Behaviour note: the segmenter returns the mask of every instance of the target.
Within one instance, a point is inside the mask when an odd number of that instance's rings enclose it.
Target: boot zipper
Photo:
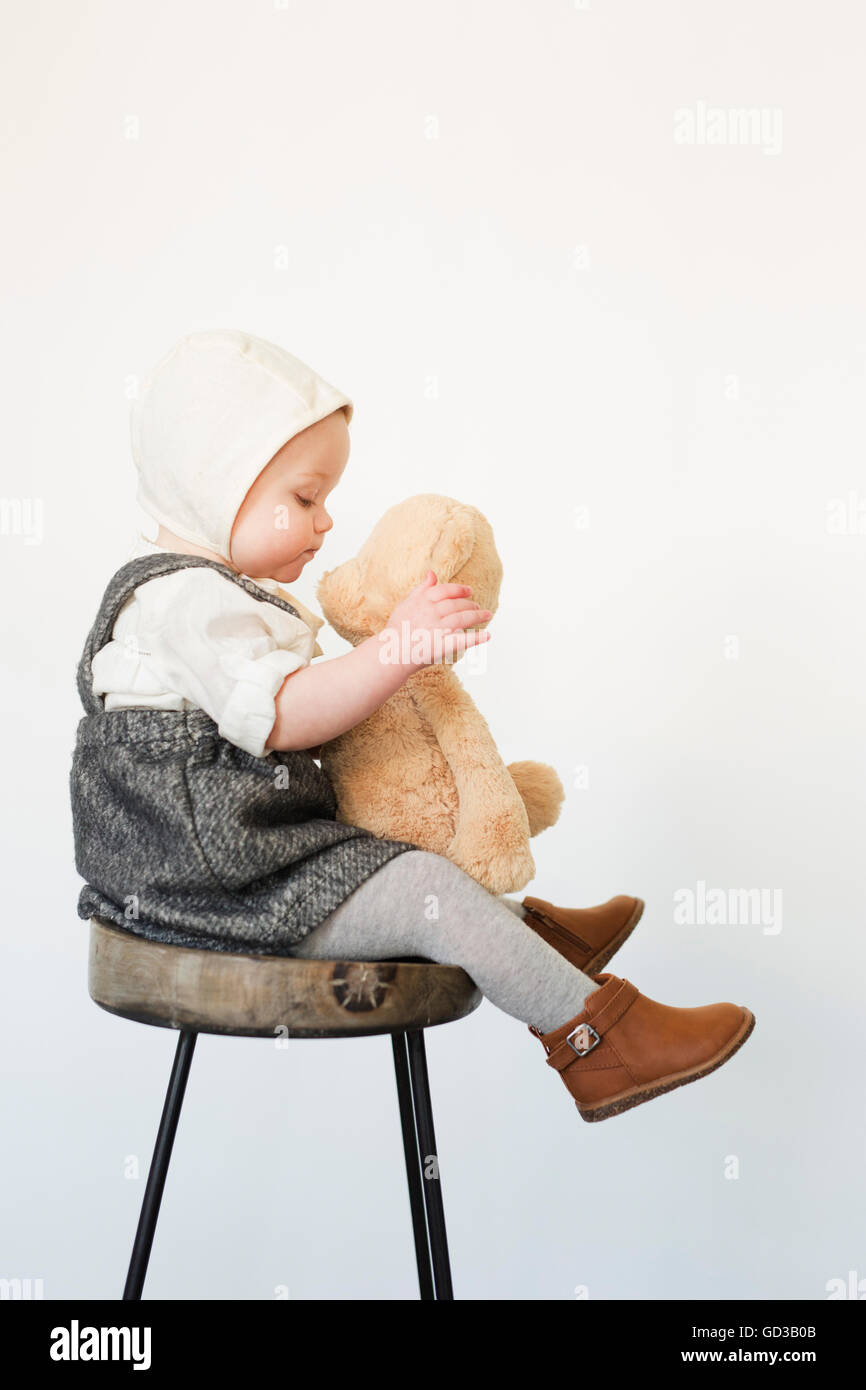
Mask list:
[[[537,919],[542,923],[555,935],[569,945],[575,945],[591,955],[593,948],[575,933],[563,927],[547,914],[541,910],[525,906],[524,911]]]

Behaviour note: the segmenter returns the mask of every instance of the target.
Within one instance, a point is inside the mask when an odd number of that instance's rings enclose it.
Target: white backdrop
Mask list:
[[[830,1280],[863,1279],[863,577],[865,560],[862,14],[854,4],[594,0],[274,3],[17,0],[3,10],[3,313],[4,869],[2,1277],[41,1279],[45,1298],[120,1296],[176,1036],[104,1014],[86,994],[87,924],[78,919],[67,777],[78,718],[75,667],[101,595],[139,524],[127,418],[137,379],[186,331],[236,326],[283,344],[354,398],[353,455],[333,499],[334,531],[296,591],[313,607],[316,576],[353,553],[387,505],[418,491],[439,491],[477,505],[491,521],[506,574],[484,671],[465,677],[507,760],[532,757],[554,763],[569,793],[559,824],[534,842],[538,875],[525,890],[572,907],[631,891],[648,901],[641,927],[610,967],[664,1003],[747,1002],[758,1022],[747,1048],[715,1075],[602,1125],[585,1125],[527,1029],[486,1002],[470,1019],[426,1035],[456,1296],[464,1299],[827,1298]],[[145,1290],[148,1298],[337,1299],[418,1297],[389,1043],[202,1038],[198,1042]],[[763,888],[778,910],[740,925],[676,920],[677,895],[702,885],[730,901],[742,890]]]

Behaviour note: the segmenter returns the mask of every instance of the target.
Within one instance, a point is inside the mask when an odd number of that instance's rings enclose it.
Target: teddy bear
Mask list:
[[[452,668],[464,653],[413,672],[398,691],[363,722],[322,745],[318,755],[337,795],[337,820],[446,856],[491,892],[498,895],[520,891],[536,874],[529,839],[556,823],[564,797],[562,782],[553,767],[529,760],[504,764],[486,722]],[[495,614],[503,571],[490,524],[478,509],[449,497],[430,493],[410,497],[386,510],[355,557],[320,576],[315,593],[325,619],[338,634],[354,646],[384,629],[395,606],[434,569],[438,582],[470,585],[472,600]]]

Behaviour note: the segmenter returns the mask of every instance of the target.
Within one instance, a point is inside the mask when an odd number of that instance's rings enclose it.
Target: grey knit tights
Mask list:
[[[309,958],[379,960],[397,956],[421,956],[439,963],[461,965],[493,1004],[514,1017],[545,1032],[570,1020],[583,1010],[585,998],[600,986],[590,977],[581,973],[523,922],[523,910],[518,900],[494,895],[444,856],[421,850],[408,850],[394,857],[357,887],[332,914],[293,948],[293,955]]]

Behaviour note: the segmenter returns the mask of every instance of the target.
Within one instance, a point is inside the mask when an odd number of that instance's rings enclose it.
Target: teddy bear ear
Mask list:
[[[440,582],[449,582],[455,574],[459,573],[468,562],[478,539],[478,512],[473,508],[459,503],[449,514],[430,555],[429,567],[434,570]]]

